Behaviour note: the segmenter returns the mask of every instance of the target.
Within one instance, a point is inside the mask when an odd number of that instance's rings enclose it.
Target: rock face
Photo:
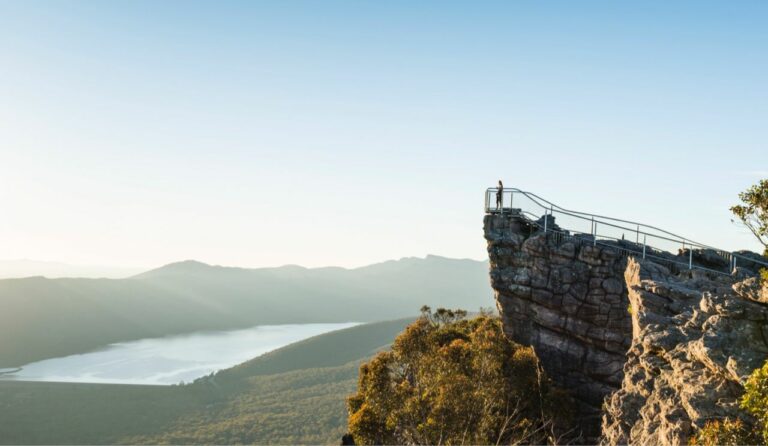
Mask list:
[[[740,283],[726,276],[709,276],[693,271],[675,275],[662,266],[630,258],[625,276],[632,308],[633,339],[625,367],[622,387],[607,400],[603,421],[603,444],[687,444],[690,437],[710,419],[745,417],[738,409],[738,398],[742,395],[744,381],[755,368],[762,366],[768,355],[768,305],[756,301],[764,299],[751,277]]]
[[[550,378],[576,396],[579,411],[577,420],[584,442],[610,444],[687,444],[690,437],[710,419],[745,417],[737,406],[746,377],[768,358],[768,288],[761,288],[750,265],[740,264],[731,276],[694,270],[672,271],[662,264],[638,260],[621,249],[627,242],[594,244],[590,236],[572,236],[540,231],[543,221],[533,222],[515,213],[485,215],[484,228],[490,260],[491,282],[506,334],[516,342],[533,346]],[[694,251],[691,257],[695,264],[726,272],[730,263],[706,251]],[[654,253],[658,259],[674,259],[675,254]],[[547,220],[548,228],[556,227],[554,221]],[[681,252],[684,259],[691,253]]]
[[[631,338],[631,323],[624,277],[626,261],[618,249],[595,247],[590,239],[563,238],[551,233],[544,234],[524,218],[514,214],[492,214],[485,217],[485,237],[488,243],[491,282],[506,334],[516,342],[533,346],[548,374],[561,386],[572,391],[579,407],[578,425],[585,440],[594,443],[599,436],[601,409],[604,398],[621,385],[626,354]]]

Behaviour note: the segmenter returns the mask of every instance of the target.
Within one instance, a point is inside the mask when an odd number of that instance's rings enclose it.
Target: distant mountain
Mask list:
[[[295,266],[254,269],[214,266],[194,261],[178,262],[124,279],[47,279],[40,277],[0,280],[0,368],[11,367],[46,358],[84,352],[116,342],[204,330],[222,330],[264,324],[355,321],[362,322],[392,319],[416,315],[422,304],[473,310],[494,305],[487,276],[487,262],[429,256],[425,258],[408,258],[353,269],[335,268],[306,268]]]
[[[279,349],[232,368],[184,386],[151,386],[0,381],[0,444],[336,444],[346,429],[345,397],[354,391],[359,364],[377,351],[386,348],[413,318],[362,325],[317,336]]]
[[[21,278],[39,276],[50,278],[76,277],[95,278],[125,278],[139,273],[146,269],[130,267],[90,266],[78,265],[74,265],[58,262],[39,261],[24,259],[17,260],[0,260],[0,279],[11,278]]]

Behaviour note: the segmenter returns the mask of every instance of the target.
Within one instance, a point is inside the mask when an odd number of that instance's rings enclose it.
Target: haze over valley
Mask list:
[[[768,442],[768,1],[516,1],[186,0],[0,0],[0,445],[220,444],[317,445],[478,445],[641,444],[717,446]]]
[[[256,269],[214,266],[195,261],[177,262],[122,279],[60,278],[31,277],[0,280],[0,361],[0,443],[36,442],[51,443],[93,443],[159,440],[228,442],[235,441],[284,442],[291,438],[304,442],[332,442],[342,434],[344,396],[353,390],[358,364],[393,341],[395,334],[418,315],[421,305],[449,305],[476,310],[493,305],[486,262],[429,256],[394,260],[354,269],[288,266]],[[236,417],[270,429],[248,434],[211,426],[208,436],[183,437],[184,423],[213,416],[232,417],[198,411],[215,400],[223,412],[238,407]],[[267,402],[278,394],[284,403],[306,405],[302,391],[320,391],[304,413],[299,409],[294,420],[276,421],[269,418],[270,411],[283,411]],[[59,417],[60,423],[42,428],[25,420],[33,414],[45,417]],[[60,415],[57,408],[70,403],[74,398],[86,404],[76,414]],[[150,423],[135,411],[150,404],[154,421]],[[317,419],[315,403],[333,415],[330,419]],[[88,428],[95,423],[111,427],[109,432]],[[134,424],[117,424],[120,417],[132,418]],[[170,384],[197,382],[162,390]],[[300,428],[302,417],[313,418]],[[243,398],[257,398],[244,406]],[[255,413],[245,416],[244,407]],[[280,429],[290,429],[295,437]]]
[[[0,312],[0,368],[15,367],[40,360],[90,351],[112,343],[201,331],[247,328],[258,325],[365,322],[416,316],[421,305],[451,306],[476,310],[493,304],[487,273],[487,262],[429,256],[425,258],[405,258],[354,269],[329,267],[309,269],[297,266],[255,269],[212,266],[194,261],[174,263],[125,279],[50,279],[39,277],[0,280],[0,303],[6,311]]]

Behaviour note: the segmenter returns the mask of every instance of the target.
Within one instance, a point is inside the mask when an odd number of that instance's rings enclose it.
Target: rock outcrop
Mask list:
[[[571,236],[565,231],[543,233],[543,221],[533,222],[519,213],[486,214],[484,226],[490,260],[490,278],[506,334],[516,342],[533,346],[549,376],[562,387],[571,391],[578,403],[578,425],[584,442],[610,444],[685,444],[708,420],[746,416],[737,407],[746,377],[768,358],[768,289],[762,288],[754,277],[754,265],[742,263],[731,276],[694,270],[673,271],[661,263],[689,258],[690,252],[653,254],[662,262],[640,261],[625,250],[631,242],[597,243],[589,236]],[[692,252],[693,263],[725,273],[731,266],[728,261],[706,250]],[[546,227],[557,228],[551,218]]]
[[[757,301],[763,299],[752,278],[737,282],[728,276],[708,275],[695,271],[673,274],[663,266],[630,258],[625,276],[632,310],[633,340],[627,356],[622,387],[607,400],[603,421],[603,444],[661,444],[680,445],[687,444],[691,436],[709,420],[728,418],[746,418],[738,407],[738,400],[743,391],[743,384],[750,373],[762,365],[768,356],[768,305]]]
[[[631,338],[631,327],[624,276],[626,261],[618,248],[594,246],[592,239],[571,237],[563,238],[551,233],[545,234],[525,218],[514,214],[493,214],[485,216],[485,237],[488,242],[491,282],[506,334],[516,342],[533,346],[548,374],[562,387],[570,390],[578,403],[578,427],[586,441],[595,442],[599,435],[601,409],[604,398],[619,387],[622,381],[622,372]]]

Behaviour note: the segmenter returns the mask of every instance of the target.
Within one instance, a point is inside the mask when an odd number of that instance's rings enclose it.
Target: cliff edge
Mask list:
[[[637,259],[625,241],[596,240],[589,235],[572,235],[556,226],[550,215],[543,232],[544,220],[533,221],[515,211],[485,215],[484,230],[490,261],[490,278],[506,335],[517,342],[533,346],[549,376],[577,399],[578,411],[575,427],[584,442],[610,444],[685,444],[708,420],[746,416],[737,406],[747,376],[768,358],[768,290],[759,288],[751,271],[739,269],[732,275],[694,269],[672,270],[660,263]],[[704,251],[680,252],[681,257],[708,268],[727,271],[727,262]],[[676,255],[662,252],[657,258],[672,258]]]
[[[561,387],[570,391],[576,399],[578,412],[577,428],[587,442],[593,443],[599,438],[601,410],[604,398],[621,386],[626,352],[630,346],[632,326],[627,309],[629,303],[623,277],[627,262],[618,249],[593,244],[589,239],[562,238],[553,233],[544,233],[536,224],[517,214],[490,214],[485,216],[485,237],[488,243],[491,282],[506,335],[518,343],[533,346],[549,376]]]

